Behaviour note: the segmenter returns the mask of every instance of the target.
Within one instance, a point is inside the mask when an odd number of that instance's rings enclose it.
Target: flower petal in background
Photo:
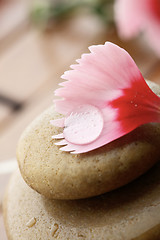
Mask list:
[[[60,84],[62,87],[56,90],[55,95],[62,98],[55,101],[56,108],[57,112],[63,114],[64,118],[52,121],[51,123],[56,126],[62,127],[62,133],[52,137],[56,139],[63,139],[56,143],[56,145],[60,145],[62,151],[69,151],[76,154],[87,152],[102,146],[128,133],[142,124],[150,122],[160,122],[160,98],[151,91],[144,79],[135,63],[128,53],[123,49],[107,41],[104,45],[93,46],[89,48],[91,53],[82,55],[81,59],[76,61],[79,63],[71,66],[72,70],[66,71],[62,77],[66,80]]]
[[[131,38],[135,36],[140,32],[143,31],[147,40],[152,48],[159,57],[160,55],[160,43],[159,45],[160,39],[160,0],[116,0],[115,3],[114,10],[115,20],[119,34],[122,38],[127,39]]]

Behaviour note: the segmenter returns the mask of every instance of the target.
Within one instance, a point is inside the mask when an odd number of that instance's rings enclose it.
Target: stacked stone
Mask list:
[[[140,127],[125,136],[98,149],[84,154],[73,154],[60,151],[50,136],[60,133],[61,129],[51,126],[50,119],[57,119],[59,116],[55,111],[53,106],[40,116],[25,130],[20,139],[17,150],[17,157],[20,171],[17,171],[12,177],[9,184],[4,201],[4,216],[7,233],[9,240],[50,240],[54,239],[67,240],[135,240],[160,240],[160,164],[156,162],[160,159],[160,124],[154,123],[147,124]],[[160,86],[149,82],[150,87],[156,94],[160,94]]]

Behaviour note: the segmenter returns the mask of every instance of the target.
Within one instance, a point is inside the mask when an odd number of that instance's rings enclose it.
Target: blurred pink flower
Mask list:
[[[135,36],[140,32],[143,31],[147,40],[152,48],[156,53],[159,57],[160,55],[160,0],[116,0],[114,8],[115,12],[115,19],[119,33],[122,38],[127,39],[131,38]]]

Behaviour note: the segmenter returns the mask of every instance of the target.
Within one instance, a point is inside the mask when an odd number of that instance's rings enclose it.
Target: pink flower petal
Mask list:
[[[149,0],[116,0],[115,3],[114,9],[115,11],[115,19],[118,29],[119,33],[122,38],[130,38],[136,36],[143,28],[144,23],[145,19],[146,3]]]
[[[146,38],[148,42],[150,45],[150,46],[156,54],[156,55],[160,57],[160,24],[155,24],[157,23],[153,24],[149,23],[147,24],[152,26],[148,27],[147,31],[145,33]]]
[[[147,40],[151,47],[159,57],[160,55],[160,46],[159,42],[160,32],[160,1],[158,0],[116,0],[115,3],[114,10],[115,16],[115,20],[117,27],[117,29],[119,34],[122,38],[127,39],[131,38],[135,36],[142,31],[146,37]]]
[[[55,135],[52,136],[53,139],[63,139],[64,138],[64,134],[62,132],[61,134]]]
[[[56,95],[64,98],[56,101],[56,107],[59,112],[65,114],[65,121],[63,117],[62,124],[59,119],[57,124],[64,127],[63,134],[52,137],[59,138],[65,137],[55,145],[64,146],[59,149],[63,151],[68,151],[75,154],[87,152],[102,146],[128,133],[142,124],[150,122],[160,122],[160,98],[152,92],[146,83],[136,65],[130,56],[126,51],[111,43],[108,42],[103,45],[94,46],[90,47],[91,53],[83,55],[78,64],[72,66],[73,70],[66,72],[63,77],[68,80],[61,84],[64,86],[56,91]]]
[[[59,119],[51,120],[50,123],[55,126],[60,127],[64,127],[64,122],[65,118],[63,118]]]
[[[88,104],[93,105],[99,108],[104,104],[104,100],[110,99],[114,99],[121,95],[121,89],[125,87],[129,87],[132,81],[136,81],[141,78],[143,79],[141,74],[139,70],[134,62],[127,52],[123,49],[111,43],[107,42],[106,41],[105,45],[100,45],[91,47],[91,53],[82,55],[82,57],[79,61],[79,65],[73,65],[74,70],[67,71],[62,77],[69,81],[64,82],[64,87],[57,89],[55,95],[64,98],[61,100],[56,100],[56,110],[60,113],[65,115],[69,112],[70,114],[78,105]],[[130,79],[130,81],[125,81],[125,79]]]

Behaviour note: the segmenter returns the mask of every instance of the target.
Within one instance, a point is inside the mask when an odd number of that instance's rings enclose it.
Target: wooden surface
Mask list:
[[[160,62],[148,47],[144,43],[141,38],[127,42],[123,42],[119,40],[114,29],[106,29],[97,18],[87,15],[80,15],[69,20],[63,24],[54,27],[53,31],[44,32],[34,27],[29,23],[28,16],[28,6],[24,0],[11,0],[4,4],[0,4],[0,95],[13,101],[5,103],[1,97],[0,106],[0,163],[4,162],[11,158],[15,158],[16,145],[20,135],[25,127],[40,113],[52,104],[54,90],[60,81],[60,77],[65,70],[69,69],[70,64],[74,63],[77,58],[84,52],[88,52],[87,47],[90,45],[103,43],[106,41],[111,41],[118,44],[123,47],[129,52],[136,62],[144,77],[160,84]],[[1,194],[8,181],[10,174],[4,174],[0,176],[0,188]],[[0,201],[0,240],[6,240],[2,219],[2,210]]]

